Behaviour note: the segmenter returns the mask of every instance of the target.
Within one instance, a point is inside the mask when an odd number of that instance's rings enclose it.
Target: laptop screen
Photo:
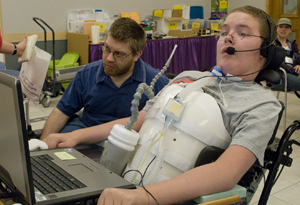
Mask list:
[[[24,146],[24,143],[28,143],[23,103],[20,81],[15,77],[2,72],[0,72],[0,137],[0,179],[5,182],[6,185],[9,186],[12,191],[17,193],[20,198],[21,202],[31,204],[34,202],[34,196],[29,193],[34,193],[32,181],[28,179],[32,177],[30,163],[25,162],[30,162],[28,146]]]

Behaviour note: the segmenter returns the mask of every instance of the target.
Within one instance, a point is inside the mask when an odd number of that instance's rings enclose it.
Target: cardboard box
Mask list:
[[[88,34],[89,38],[90,41],[91,39],[91,26],[93,26],[96,22],[96,20],[85,20],[84,23],[84,34]]]
[[[140,21],[139,12],[131,12],[127,13],[120,13],[120,17],[123,18],[121,17],[126,17],[130,18],[134,20],[139,24],[140,24]]]
[[[193,37],[198,36],[199,29],[192,29],[188,30],[171,30],[169,31],[169,35],[172,36],[176,37],[181,38]]]
[[[182,23],[182,30],[190,29],[195,28],[205,28],[205,22],[209,20],[201,19],[185,19],[187,20],[183,20]]]
[[[73,51],[78,53],[79,55],[79,61],[78,59],[79,65],[85,65],[89,63],[89,38],[88,34],[74,33],[72,33],[68,32],[67,37],[67,51]]]
[[[172,16],[172,10],[168,9],[164,9],[166,10],[163,10],[163,17],[166,18],[171,18]]]
[[[169,35],[169,31],[172,30],[181,30],[182,28],[182,20],[185,20],[181,17],[164,18],[160,18],[158,17],[153,19],[157,22],[157,25],[156,30],[162,32],[167,35]]]
[[[173,10],[172,13],[172,17],[182,17],[182,11],[184,10],[180,9],[182,10]]]

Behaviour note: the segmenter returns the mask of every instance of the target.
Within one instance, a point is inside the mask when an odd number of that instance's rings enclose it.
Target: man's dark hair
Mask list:
[[[146,36],[145,32],[139,24],[135,21],[129,18],[120,18],[116,20],[115,20],[113,24],[111,26],[108,33],[109,36],[113,37],[113,39],[119,42],[125,43],[129,43],[131,50],[135,55],[137,51],[143,51],[144,48],[146,43]]]

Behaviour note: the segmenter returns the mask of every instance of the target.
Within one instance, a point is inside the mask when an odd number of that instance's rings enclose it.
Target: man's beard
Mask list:
[[[105,67],[107,66],[104,66],[104,70],[105,72],[108,76],[120,76],[127,73],[129,70],[130,72],[130,70],[134,63],[134,61],[131,61],[126,64],[121,67],[123,68],[121,68],[114,64],[115,65],[111,65],[116,69],[109,69]],[[110,65],[109,63],[105,63],[105,65]]]

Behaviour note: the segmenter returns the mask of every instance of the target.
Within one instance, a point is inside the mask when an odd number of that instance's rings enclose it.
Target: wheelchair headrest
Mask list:
[[[279,74],[274,70],[269,70],[263,69],[258,75],[255,79],[254,81],[258,83],[260,83],[262,81],[267,81],[273,84],[277,84],[281,82],[280,81],[281,79]]]
[[[269,54],[267,59],[266,66],[263,70],[262,69],[254,81],[258,83],[265,80],[270,82],[274,84],[278,84],[280,81],[280,77],[276,71],[278,71],[279,68],[282,64],[285,58],[286,54],[286,53],[285,49],[280,46],[274,45],[273,44],[269,50]]]

